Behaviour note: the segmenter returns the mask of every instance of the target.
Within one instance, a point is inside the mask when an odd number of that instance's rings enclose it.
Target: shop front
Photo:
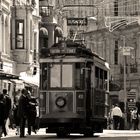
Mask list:
[[[13,97],[13,94],[15,90],[15,83],[12,81],[17,80],[19,80],[19,76],[14,74],[12,74],[2,71],[0,71],[0,91],[1,93],[3,89],[7,89],[8,93],[10,96],[11,97]]]
[[[27,72],[21,72],[20,74],[20,78],[19,79],[23,81],[24,87],[25,88],[28,90],[30,90],[33,96],[38,97],[38,95],[39,91],[38,93],[39,87],[39,73],[38,72],[34,75],[31,74]]]

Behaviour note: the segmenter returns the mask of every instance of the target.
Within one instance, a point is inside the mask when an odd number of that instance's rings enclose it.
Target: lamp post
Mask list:
[[[125,113],[127,110],[127,97],[126,84],[126,56],[130,56],[131,54],[131,50],[135,49],[129,46],[126,46],[125,42],[126,44],[125,36],[123,36],[123,47],[120,49],[124,50],[121,52],[123,52],[124,60],[124,75],[123,80],[124,78],[123,84],[124,82],[123,86],[124,84],[124,97],[125,109]]]
[[[124,84],[124,106],[125,104],[124,109],[125,114],[127,111],[127,98],[126,85],[126,61],[125,48],[126,48],[125,43],[125,36],[123,36],[123,49],[124,63],[124,82],[123,80]]]
[[[124,78],[123,76],[124,80],[123,82],[124,84],[124,106],[125,104],[124,108],[124,112],[126,117],[127,117],[127,96],[126,83],[127,83],[126,80],[126,56],[130,56],[131,54],[131,50],[135,48],[129,47],[131,46],[126,46],[125,42],[126,43],[125,35],[124,37],[123,35],[123,48],[122,46],[123,52],[123,54],[124,58],[123,56],[124,60]],[[127,118],[126,120],[125,118],[125,126],[127,126],[127,121],[126,123]]]

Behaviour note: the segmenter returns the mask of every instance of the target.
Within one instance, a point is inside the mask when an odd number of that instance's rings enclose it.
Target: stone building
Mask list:
[[[10,24],[11,16],[11,1],[9,0],[2,0],[4,1],[0,1],[0,33],[0,85],[1,91],[4,88],[8,89],[8,92],[12,93],[12,90],[14,86],[10,79],[16,79],[19,77],[15,75],[16,73],[16,62],[12,59],[11,58],[11,51],[10,36],[11,22]]]
[[[95,6],[98,8],[98,14],[95,16],[97,20],[90,23],[87,30],[88,30],[85,34],[85,38],[88,47],[98,54],[104,58],[109,62],[110,66],[110,86],[111,104],[114,104],[116,102],[124,102],[128,104],[128,109],[132,109],[137,101],[139,100],[140,94],[140,74],[139,76],[140,68],[140,63],[139,59],[140,57],[140,53],[139,24],[139,20],[138,16],[139,14],[140,0],[134,1],[124,1],[126,0],[118,1],[120,0],[109,1],[109,0],[102,3],[97,3],[99,4]],[[123,49],[125,46],[128,50]]]

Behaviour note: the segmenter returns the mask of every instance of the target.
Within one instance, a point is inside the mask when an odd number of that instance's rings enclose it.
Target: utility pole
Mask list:
[[[123,83],[124,81],[124,106],[125,104],[124,108],[124,112],[127,113],[127,98],[126,85],[126,56],[123,52],[124,60],[124,76],[123,81],[124,79]],[[125,43],[125,36],[123,36],[123,50],[124,50],[126,46]]]
[[[124,69],[123,74],[123,85],[124,99],[124,113],[125,117],[124,122],[124,129],[128,128],[127,127],[127,98],[126,83],[126,56],[130,54],[130,47],[126,47],[126,40],[124,35],[123,38],[123,46],[121,47],[123,56],[123,66],[124,64],[123,69],[124,67],[123,71]]]

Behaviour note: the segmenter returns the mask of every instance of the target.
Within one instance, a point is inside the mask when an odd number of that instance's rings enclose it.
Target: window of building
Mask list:
[[[118,0],[115,0],[114,3],[114,16],[118,16]]]
[[[115,44],[114,57],[114,64],[117,65],[118,63],[118,40],[115,40]]]
[[[39,44],[40,48],[48,48],[48,31],[45,27],[41,27],[39,33]],[[35,37],[34,39],[36,40]]]
[[[130,67],[130,73],[137,73],[137,64],[131,64]]]
[[[38,60],[38,56],[37,47],[37,40],[36,42],[37,38],[37,33],[35,31],[34,36],[34,52],[33,59],[35,64]]]
[[[51,13],[51,9],[50,8],[52,7],[49,6],[45,6],[47,7],[40,7],[40,12],[41,16],[49,16]]]
[[[30,50],[33,50],[34,49],[33,44],[33,39],[32,36],[33,38],[32,33],[33,28],[32,24],[32,20],[30,20]],[[34,43],[34,45],[35,45],[35,44]]]
[[[16,49],[23,49],[24,47],[24,20],[16,20]]]
[[[120,65],[120,73],[123,74],[124,74],[124,65]],[[128,72],[128,67],[129,67],[127,63],[125,67],[126,73],[127,75]]]

